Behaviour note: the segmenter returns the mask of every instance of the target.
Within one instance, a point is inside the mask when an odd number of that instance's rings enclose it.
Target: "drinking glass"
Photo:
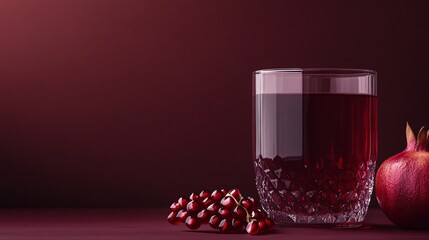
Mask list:
[[[378,125],[376,72],[371,70],[351,69],[266,69],[254,72],[253,85],[253,157],[256,185],[263,209],[278,224],[314,224],[326,226],[358,226],[365,217],[372,194],[377,156],[377,131]]]

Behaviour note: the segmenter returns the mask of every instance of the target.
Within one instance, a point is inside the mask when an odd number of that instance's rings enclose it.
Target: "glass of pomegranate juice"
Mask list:
[[[257,188],[263,208],[277,224],[310,224],[334,227],[341,226],[346,227],[359,226],[366,214],[374,185],[374,174],[377,156],[377,132],[378,124],[376,71],[355,69],[267,69],[254,72],[253,89],[253,159]]]

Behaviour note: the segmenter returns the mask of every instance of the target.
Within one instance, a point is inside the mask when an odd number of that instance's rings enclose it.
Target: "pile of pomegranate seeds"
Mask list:
[[[225,233],[243,231],[244,228],[251,235],[267,232],[272,230],[274,226],[274,222],[269,218],[264,210],[260,209],[258,204],[252,197],[243,197],[238,189],[233,189],[228,192],[224,189],[212,191],[204,190],[199,194],[192,193],[189,198],[183,197],[180,198],[170,206],[172,212],[168,215],[167,219],[171,224],[175,225],[179,223],[184,223],[190,229],[194,230],[199,228],[203,224],[208,224],[213,228]]]

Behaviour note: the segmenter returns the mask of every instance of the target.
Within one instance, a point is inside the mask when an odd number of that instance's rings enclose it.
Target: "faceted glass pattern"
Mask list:
[[[262,205],[276,223],[285,224],[292,223],[303,224],[318,224],[322,223],[327,224],[342,225],[346,226],[362,222],[366,214],[372,192],[375,166],[375,161],[360,161],[348,167],[348,171],[339,171],[336,169],[326,170],[314,169],[321,165],[316,163],[305,165],[302,160],[296,159],[282,159],[277,156],[273,159],[259,157],[254,164],[256,175],[256,184]]]

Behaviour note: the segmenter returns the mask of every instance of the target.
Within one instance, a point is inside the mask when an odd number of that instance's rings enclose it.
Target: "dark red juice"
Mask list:
[[[256,94],[255,99],[255,111],[254,153],[257,188],[264,208],[279,223],[311,223],[324,222],[328,223],[361,222],[365,215],[372,194],[374,172],[377,155],[377,96],[363,95],[320,93],[322,94]]]

